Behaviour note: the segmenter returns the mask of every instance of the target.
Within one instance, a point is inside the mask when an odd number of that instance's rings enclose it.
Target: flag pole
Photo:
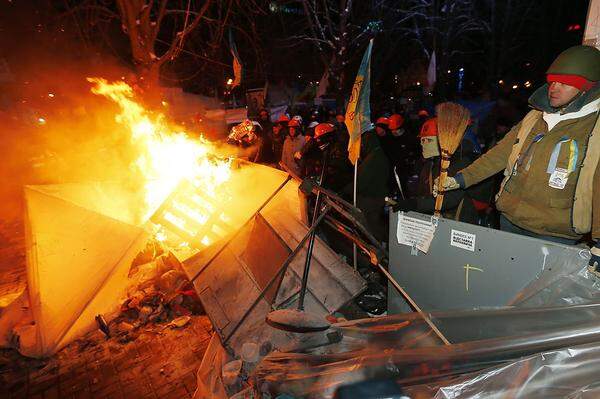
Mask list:
[[[361,134],[370,128],[371,124],[370,119],[371,114],[369,100],[370,102],[370,68],[371,52],[374,40],[373,37],[370,41],[364,54],[347,104],[345,122],[348,129],[349,137],[348,149],[349,155],[349,159],[354,166],[353,193],[353,205],[357,207],[357,187],[358,161],[360,154]],[[358,266],[357,247],[353,243],[353,265],[356,270]]]
[[[358,162],[354,162],[354,169],[353,190],[353,206],[356,207],[357,205],[357,170]],[[357,269],[357,248],[356,243],[353,243],[353,266],[356,271]]]

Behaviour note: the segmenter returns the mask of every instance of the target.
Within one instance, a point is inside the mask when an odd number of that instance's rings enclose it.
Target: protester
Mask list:
[[[419,145],[416,135],[412,135],[404,126],[404,117],[399,114],[392,114],[389,118],[389,133],[386,137],[384,145],[384,149],[390,161],[391,173],[391,192],[398,192],[400,199],[404,196],[404,191],[408,184],[409,177],[414,173],[416,166],[416,162],[419,156]]]
[[[301,151],[306,142],[306,137],[301,134],[300,127],[300,123],[298,119],[294,118],[288,123],[288,135],[284,140],[281,158],[281,163],[287,168],[300,177],[303,173],[302,165],[300,164],[302,160],[295,157],[295,154]]]
[[[290,120],[286,114],[282,114],[277,121],[273,126],[271,132],[271,138],[273,157],[273,163],[277,164],[280,162],[282,154],[284,140],[287,135],[287,126]]]
[[[261,134],[262,126],[256,121],[252,121],[248,119],[233,127],[227,139],[227,144],[235,145],[244,149],[243,153],[240,156],[254,162],[259,162],[260,150],[262,143]]]
[[[600,50],[589,46],[574,46],[562,52],[549,67],[546,75],[547,83],[534,92],[528,102],[534,109],[495,146],[475,162],[445,182],[445,191],[469,187],[504,170],[504,178],[496,198],[496,205],[501,214],[501,226],[503,230],[572,245],[588,232],[594,240],[600,239],[600,174],[597,169],[600,134],[589,135],[597,122],[600,99],[600,88],[597,82],[600,78]],[[600,245],[592,247],[591,270],[597,273],[600,260]]]
[[[405,200],[399,199],[393,210],[407,211],[411,210],[431,214],[435,209],[435,200],[434,193],[436,193],[435,180],[439,177],[441,161],[437,127],[437,118],[432,118],[425,123],[419,137],[420,137],[424,161],[419,177],[418,193],[417,197]],[[487,181],[466,189],[456,190],[445,194],[443,205],[441,210],[444,217],[474,224],[484,224],[491,210],[490,205],[493,187],[493,181]],[[469,133],[463,140],[451,158],[449,173],[453,174],[471,164],[477,157],[479,151],[477,142],[473,135]]]
[[[389,161],[380,145],[375,130],[371,130],[362,134],[360,156],[357,171],[357,205],[363,213],[366,219],[369,229],[379,241],[387,241],[387,222],[384,212],[385,198],[389,192],[388,188],[389,172]],[[349,182],[343,191],[347,197],[352,198],[353,192],[353,182]]]

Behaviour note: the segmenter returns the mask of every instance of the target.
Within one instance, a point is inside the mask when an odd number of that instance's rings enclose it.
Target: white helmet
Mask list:
[[[296,120],[299,122],[300,126],[301,125],[303,124],[303,120],[301,116],[300,115],[296,115],[291,119]]]

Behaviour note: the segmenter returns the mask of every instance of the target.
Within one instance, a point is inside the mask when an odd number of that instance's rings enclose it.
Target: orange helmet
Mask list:
[[[289,124],[288,123],[290,120],[289,116],[285,114],[283,114],[278,118],[277,123],[285,124]]]
[[[422,109],[418,111],[418,116],[421,117],[429,117],[429,113],[426,110]]]
[[[389,126],[390,130],[394,130],[398,129],[403,125],[404,121],[404,119],[402,115],[398,114],[394,114],[390,116],[389,121]]]
[[[332,124],[328,123],[320,123],[315,127],[314,136],[315,139],[318,139],[326,134],[334,132],[335,128]]]
[[[376,121],[375,125],[382,125],[387,128],[388,126],[389,128],[390,120],[386,117],[379,117]]]
[[[288,123],[288,127],[300,127],[301,125],[299,120],[295,118],[292,118]]]
[[[418,136],[419,137],[427,137],[436,136],[438,135],[437,124],[437,119],[435,116],[434,118],[428,119],[423,125]]]

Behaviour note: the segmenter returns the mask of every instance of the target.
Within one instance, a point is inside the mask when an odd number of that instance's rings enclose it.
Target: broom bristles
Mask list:
[[[469,122],[470,116],[470,112],[464,107],[458,104],[450,102],[445,102],[436,106],[438,136],[439,144],[443,154],[447,154],[448,157],[454,154],[461,142]]]

